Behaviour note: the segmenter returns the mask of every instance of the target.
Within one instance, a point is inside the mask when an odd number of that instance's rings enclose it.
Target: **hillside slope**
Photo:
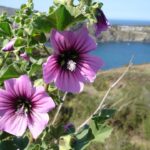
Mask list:
[[[95,144],[95,143],[90,146],[87,150],[150,150],[150,141],[149,143],[150,137],[150,64],[146,64],[148,65],[144,65],[136,66],[132,67],[121,82],[112,90],[110,94],[107,98],[106,107],[116,108],[117,110],[116,114],[113,119],[112,118],[108,123],[114,127],[114,131],[110,138],[106,141],[103,145],[99,143]],[[69,110],[71,110],[72,114],[71,121],[77,126],[82,123],[84,119],[88,117],[96,108],[102,98],[109,87],[121,74],[124,70],[124,68],[101,72],[100,72],[95,82],[91,85],[87,85],[82,93],[78,95],[68,95],[70,100],[68,106]]]
[[[11,16],[9,15],[14,15],[16,10],[16,9],[8,7],[2,6],[0,6],[0,14],[4,13],[2,12],[7,12],[8,15]]]

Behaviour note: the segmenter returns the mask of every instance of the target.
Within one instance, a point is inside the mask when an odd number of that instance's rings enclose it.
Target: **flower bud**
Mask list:
[[[14,49],[14,47],[15,39],[13,39],[9,41],[2,49],[4,51],[13,51]]]
[[[110,24],[109,23],[102,10],[101,9],[97,9],[96,11],[96,15],[97,23],[94,24],[95,28],[95,33],[97,37],[102,31],[106,31],[108,28]]]
[[[25,60],[27,61],[31,60],[30,59],[26,52],[25,52],[21,54],[20,53],[20,57]]]

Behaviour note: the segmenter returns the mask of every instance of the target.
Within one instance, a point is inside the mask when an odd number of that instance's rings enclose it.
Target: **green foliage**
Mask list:
[[[57,9],[53,10],[49,15],[45,15],[43,14],[36,17],[33,22],[33,27],[44,32],[50,32],[51,29],[54,28],[58,30],[63,30],[65,29],[74,23],[76,23],[80,20],[82,20],[85,18],[80,16],[75,16],[71,15],[69,11],[68,11],[64,5],[60,5]]]
[[[28,148],[27,150],[41,150],[40,145],[38,144],[31,144]]]
[[[93,142],[99,142],[104,143],[105,139],[109,137],[112,132],[112,128],[106,125],[99,125],[99,129],[97,129],[97,128],[93,122],[92,122],[90,126],[91,127],[85,126],[84,128],[81,132],[77,134],[76,138],[77,138],[76,140],[72,146],[74,149],[75,150],[83,150]]]
[[[87,126],[85,127],[84,128],[81,132],[76,135],[76,139],[77,138],[75,142],[75,143],[72,144],[72,146],[74,149],[75,150],[82,150],[86,148],[95,137],[94,136],[92,132],[91,128],[90,128]]]
[[[7,140],[7,141],[0,142],[0,149],[3,150],[9,150],[7,149],[16,150],[17,148],[17,146],[15,145],[13,141],[11,141]]]
[[[15,40],[15,42],[14,47],[18,49],[24,47],[25,47],[27,41],[23,38],[19,37]]]
[[[12,150],[21,149],[19,150],[24,150],[27,146],[29,142],[29,140],[27,136],[23,137],[14,137],[11,135],[4,132],[2,134],[1,132],[0,139],[0,150],[10,150],[8,149]]]
[[[14,64],[10,64],[12,65],[5,66],[1,69],[0,74],[0,82],[3,82],[8,79],[12,78],[16,78],[25,73],[26,72],[22,72],[18,66],[19,65]]]
[[[54,4],[58,5],[61,4],[66,4],[67,2],[67,0],[54,0]]]
[[[70,135],[66,135],[68,136],[64,136],[60,138],[60,141],[59,150],[71,150],[72,149],[71,144],[71,143],[73,139],[74,138]]]
[[[35,76],[38,71],[42,69],[42,67],[43,59],[39,59],[39,60],[32,64],[29,71],[28,72],[29,76]]]
[[[91,123],[90,127],[91,127],[94,137],[95,137],[92,142],[97,142],[104,143],[105,142],[105,138],[106,140],[111,134],[113,130],[113,128],[109,126],[103,124],[99,125],[97,129],[97,125],[96,125],[93,123]]]
[[[46,37],[44,33],[42,32],[37,31],[33,31],[31,35],[32,40],[33,40],[38,43],[38,42],[41,43],[45,43],[46,41]]]
[[[0,36],[7,36],[11,37],[12,35],[12,31],[9,23],[7,22],[0,22]]]
[[[99,124],[101,124],[105,123],[106,120],[111,118],[114,114],[116,110],[114,109],[102,109],[99,113],[95,114],[92,119],[93,119],[98,130],[99,126]]]

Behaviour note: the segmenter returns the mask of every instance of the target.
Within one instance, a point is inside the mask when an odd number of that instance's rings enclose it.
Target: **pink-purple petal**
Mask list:
[[[80,67],[81,73],[86,79],[87,77],[87,81],[92,82],[93,82],[96,77],[96,74],[99,69],[103,66],[103,63],[101,59],[95,56],[91,56],[86,54],[87,55],[82,55],[82,61],[80,63]]]
[[[5,81],[4,80],[4,84],[6,91],[7,91],[11,93],[11,95],[16,96],[17,95],[17,91],[15,91],[14,85],[16,84],[16,80],[14,77],[13,79],[9,79]]]
[[[57,77],[55,85],[56,83],[56,85],[60,90],[74,93],[77,93],[82,91],[84,86],[83,82],[80,81],[77,77],[75,73],[71,72],[67,71],[69,72],[61,70],[58,77]]]
[[[12,107],[11,104],[11,96],[7,91],[0,89],[0,110],[8,110]]]
[[[16,84],[14,85],[15,91],[16,91],[21,95],[23,96],[24,95],[27,97],[31,97],[32,93],[32,84],[28,76],[27,75],[23,75],[21,76],[16,80]]]
[[[34,106],[34,108],[33,106],[34,111],[38,112],[45,113],[53,109],[54,107],[55,109],[55,104],[51,97],[49,97],[47,93],[45,91],[43,87],[39,87],[35,88],[35,91],[32,97],[32,102]]]
[[[47,113],[44,113],[32,112],[30,119],[28,119],[28,127],[34,139],[38,139],[37,138],[42,132],[46,127],[48,123],[49,119],[49,117]]]
[[[7,112],[4,110],[0,110],[0,118]]]
[[[90,35],[89,37],[88,31],[86,27],[82,27],[82,28],[74,33],[75,34],[74,38],[75,38],[74,48],[81,53],[86,53],[92,50],[95,50],[96,48],[96,44],[94,40]]]
[[[58,73],[58,69],[59,71],[58,66],[56,56],[49,56],[46,63],[43,64],[43,76],[44,80],[46,83],[50,83],[55,80],[56,80]]]
[[[13,112],[15,111],[8,111],[1,117],[0,122],[0,128],[1,130],[17,136],[22,136],[24,133],[27,127],[27,117],[24,115],[16,113]]]
[[[54,28],[51,33],[51,42],[52,46],[57,54],[63,51],[70,49],[73,44],[74,40],[73,36],[73,32],[69,31],[63,31],[63,32],[55,30]]]

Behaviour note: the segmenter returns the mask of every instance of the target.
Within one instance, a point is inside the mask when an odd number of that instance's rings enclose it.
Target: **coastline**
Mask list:
[[[114,25],[116,26],[112,26],[106,31],[101,33],[99,37],[97,38],[97,42],[143,42],[150,43],[150,26],[123,26],[125,25],[118,26]]]

